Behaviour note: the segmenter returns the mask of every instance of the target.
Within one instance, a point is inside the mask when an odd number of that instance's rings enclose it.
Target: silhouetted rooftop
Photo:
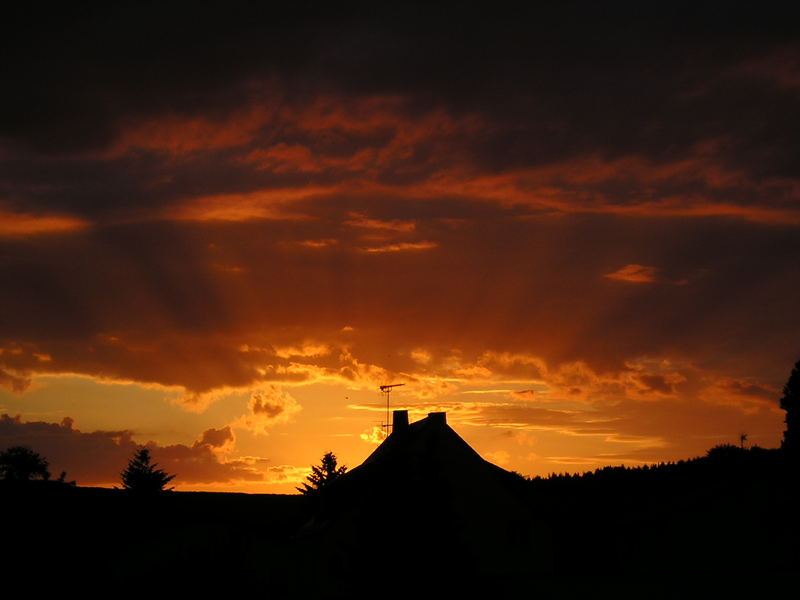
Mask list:
[[[382,556],[397,560],[412,555],[418,560],[494,573],[509,573],[549,567],[548,546],[543,536],[535,532],[534,518],[515,491],[516,476],[484,459],[447,424],[445,413],[433,413],[409,425],[406,411],[395,411],[393,432],[362,464],[343,475],[324,489],[316,516],[305,532],[327,539],[327,552],[359,557],[356,564],[372,564],[374,559],[367,550],[378,538],[392,541],[381,546]]]

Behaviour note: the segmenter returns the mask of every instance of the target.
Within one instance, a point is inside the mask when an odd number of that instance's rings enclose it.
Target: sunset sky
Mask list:
[[[3,17],[0,146],[0,447],[27,444],[81,485],[119,485],[119,475],[138,444],[147,444],[179,489],[290,493],[327,450],[352,468],[374,449],[385,416],[380,384],[405,383],[392,395],[393,408],[409,408],[412,421],[432,411],[447,411],[449,424],[486,459],[529,476],[689,458],[748,433],[749,443],[775,448],[784,428],[779,392],[800,353],[800,39],[790,17],[693,3],[554,3],[520,12],[498,2],[470,12],[460,3],[377,8],[370,4],[331,3],[323,13],[299,1],[292,9],[170,8],[145,2],[93,11],[66,5],[54,13],[40,4]]]

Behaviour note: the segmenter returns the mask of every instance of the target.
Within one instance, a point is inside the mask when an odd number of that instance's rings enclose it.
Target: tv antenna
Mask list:
[[[386,398],[386,420],[385,424],[386,436],[389,437],[389,430],[391,426],[390,419],[390,394],[393,388],[403,386],[406,384],[401,383],[397,384],[383,385],[379,386],[382,394],[385,394]]]

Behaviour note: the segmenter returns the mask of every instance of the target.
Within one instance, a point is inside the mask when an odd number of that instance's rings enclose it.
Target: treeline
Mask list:
[[[66,481],[66,472],[62,472],[58,479],[53,480],[49,468],[49,463],[47,459],[25,446],[12,446],[0,452],[0,489],[11,489],[35,485],[41,489],[45,486],[49,489],[54,489],[55,485],[76,487],[76,481]],[[151,464],[150,450],[144,447],[137,450],[120,476],[123,489],[138,494],[157,494],[174,489],[165,487],[176,477],[157,467],[157,463]]]
[[[705,456],[671,462],[633,466],[608,466],[582,473],[553,473],[544,477],[523,478],[531,490],[538,492],[572,491],[609,486],[647,486],[656,484],[661,486],[686,485],[754,476],[759,478],[770,475],[778,476],[790,467],[781,449],[766,449],[756,446],[746,448],[725,444],[710,449]]]
[[[786,516],[794,514],[797,462],[793,455],[781,449],[745,448],[721,444],[711,449],[703,457],[641,466],[610,466],[579,474],[554,473],[546,477],[516,478],[516,484],[531,511],[551,532],[556,571],[571,572],[576,569],[601,575],[622,569],[637,573],[660,572],[680,572],[751,573],[769,571],[791,571],[797,567],[791,543],[799,534],[797,520]]]
[[[528,478],[517,475],[513,485],[535,511],[556,514],[571,512],[582,514],[596,514],[600,512],[611,517],[643,512],[671,504],[693,504],[699,506],[705,502],[716,503],[747,494],[758,493],[778,493],[796,484],[796,461],[781,449],[765,449],[760,447],[742,448],[731,445],[720,445],[709,450],[705,456],[671,462],[637,466],[609,466],[582,473],[553,473],[544,477],[539,476]]]

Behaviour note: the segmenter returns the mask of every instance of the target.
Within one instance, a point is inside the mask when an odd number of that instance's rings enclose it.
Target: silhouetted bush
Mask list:
[[[49,464],[48,461],[27,447],[21,446],[15,446],[7,449],[0,453],[0,478],[7,480],[18,481],[25,481],[35,479],[49,480],[50,476],[48,469]]]
[[[706,454],[709,459],[717,461],[724,460],[734,460],[741,457],[749,451],[732,444],[720,444],[709,449]]]

